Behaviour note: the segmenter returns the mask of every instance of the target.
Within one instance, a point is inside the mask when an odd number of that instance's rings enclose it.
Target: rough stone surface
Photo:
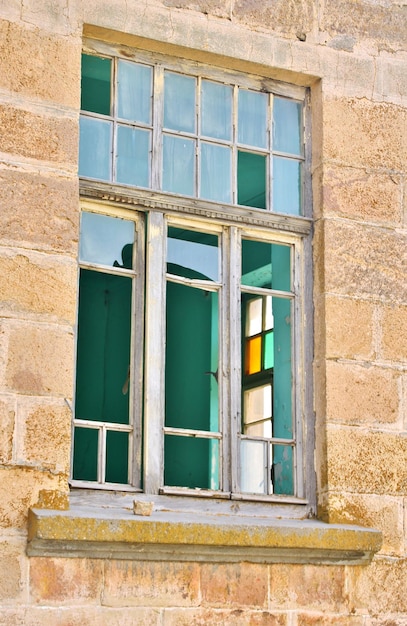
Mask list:
[[[103,580],[103,561],[86,559],[54,559],[45,557],[33,559],[30,563],[30,591],[35,602],[41,604],[53,604],[59,606],[73,601],[77,604],[84,604],[85,602],[98,603],[102,588]]]
[[[383,308],[382,315],[383,315],[381,325],[382,329],[382,336],[380,356],[385,359],[405,363],[407,360],[407,306],[391,306]]]
[[[288,33],[300,37],[304,37],[311,30],[313,22],[315,7],[314,3],[309,0],[289,0],[285,2],[281,0],[265,0],[260,4],[254,0],[235,0],[233,7],[233,18],[250,26],[259,27],[274,31]]]
[[[403,616],[407,615],[407,597],[405,593],[405,582],[407,578],[407,559],[378,558],[377,557],[369,568],[356,567],[348,570],[348,577],[351,584],[350,601],[356,609],[368,608],[370,615],[375,617],[388,613]]]
[[[265,611],[258,611],[239,609],[228,610],[222,609],[166,609],[164,612],[164,626],[217,626],[220,624],[223,626],[288,626],[287,616],[283,614]]]
[[[16,402],[14,398],[6,395],[0,395],[0,421],[1,425],[0,434],[0,463],[7,464],[11,462],[13,453],[13,437],[15,424],[16,406]]]
[[[263,566],[255,564],[243,564],[238,568],[233,565],[221,564],[203,564],[201,571],[201,581],[202,603],[214,606],[226,606],[230,605],[239,606],[251,606],[259,608],[267,606],[267,570]]]
[[[188,9],[198,11],[213,16],[225,18],[230,18],[232,2],[232,0],[223,0],[220,2],[216,0],[165,0],[163,2],[164,6],[180,9]]]
[[[325,308],[326,358],[358,359],[369,360],[373,358],[373,317],[375,309],[374,304],[364,301],[330,296],[325,299]]]

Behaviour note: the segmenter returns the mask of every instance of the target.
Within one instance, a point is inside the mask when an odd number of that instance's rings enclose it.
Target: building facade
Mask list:
[[[0,623],[6,625],[147,624],[164,626],[188,624],[407,626],[407,165],[407,0],[144,0],[0,0],[0,108],[1,114],[0,311]]]

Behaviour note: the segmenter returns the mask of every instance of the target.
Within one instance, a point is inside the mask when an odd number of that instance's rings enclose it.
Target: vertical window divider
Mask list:
[[[99,430],[98,452],[99,456],[99,462],[98,464],[99,470],[98,483],[105,483],[106,471],[106,425],[103,423]]]
[[[117,68],[119,60],[115,56],[111,65],[111,101],[110,114],[112,121],[112,135],[111,158],[111,180],[116,182],[117,158],[117,123],[116,119],[117,115],[116,106],[116,99],[117,89],[116,82],[118,79],[118,73]]]
[[[241,263],[241,239],[238,229],[232,225],[230,229],[229,248],[229,290],[228,296],[229,304],[229,353],[228,357],[229,365],[229,382],[228,389],[230,417],[230,452],[232,473],[231,480],[231,491],[235,493],[240,492],[240,478],[239,474],[240,462],[241,403],[241,335],[240,312],[241,292],[240,285]]]
[[[237,150],[237,143],[238,135],[237,137],[238,130],[237,126],[238,122],[238,86],[234,84],[233,88],[232,109],[232,182],[232,204],[238,204],[238,196],[237,189],[238,191],[237,168],[238,157]]]
[[[156,495],[162,485],[164,455],[163,446],[165,376],[165,296],[166,274],[165,268],[166,258],[166,221],[162,213],[153,212],[149,215],[147,227],[145,307],[146,312],[145,327],[145,351],[144,370],[145,374],[144,401],[144,491]]]
[[[162,176],[163,154],[163,130],[164,86],[164,70],[162,66],[158,64],[154,66],[153,77],[153,91],[152,114],[153,129],[152,130],[153,135],[152,148],[151,179],[152,189],[162,190]]]
[[[274,149],[273,142],[273,131],[274,99],[274,95],[270,92],[269,99],[269,122],[270,126],[269,133],[269,149],[268,164],[267,189],[267,200],[268,204],[267,207],[269,211],[274,211],[273,194],[273,149]]]
[[[292,246],[291,253],[291,262],[293,281],[292,289],[294,293],[292,308],[294,336],[292,343],[292,362],[294,366],[292,374],[293,382],[293,405],[294,413],[292,422],[293,426],[293,438],[295,442],[293,458],[294,466],[293,470],[294,478],[294,494],[303,498],[303,493],[298,493],[302,490],[303,480],[303,468],[301,463],[298,463],[298,459],[302,457],[302,424],[301,407],[303,404],[301,396],[303,387],[303,384],[298,384],[299,381],[303,381],[304,370],[303,365],[303,357],[302,334],[300,326],[303,322],[302,307],[301,279],[302,269],[301,259],[302,257],[301,242],[297,242]]]

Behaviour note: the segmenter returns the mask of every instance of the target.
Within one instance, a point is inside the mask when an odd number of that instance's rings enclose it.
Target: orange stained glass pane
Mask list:
[[[247,375],[253,374],[261,371],[261,350],[262,342],[261,337],[255,337],[246,341],[245,369],[246,376]]]

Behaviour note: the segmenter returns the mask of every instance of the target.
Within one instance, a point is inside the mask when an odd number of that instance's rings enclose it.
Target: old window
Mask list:
[[[118,51],[94,42],[89,44],[82,61],[82,109],[80,123],[80,174],[82,182],[82,202],[76,384],[72,484],[78,486],[244,499],[304,501],[306,497],[306,456],[303,441],[308,412],[309,376],[306,345],[310,322],[306,325],[310,220],[307,196],[309,187],[307,90],[266,79],[136,51]]]

